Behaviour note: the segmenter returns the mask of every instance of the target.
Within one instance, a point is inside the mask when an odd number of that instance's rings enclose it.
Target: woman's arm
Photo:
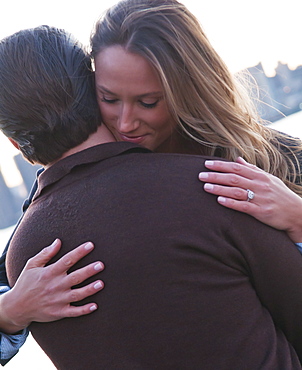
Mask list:
[[[101,271],[104,267],[101,262],[97,262],[78,270],[67,276],[68,269],[75,263],[93,250],[93,245],[86,243],[64,256],[55,263],[46,267],[44,266],[60,249],[61,242],[58,239],[52,246],[44,249],[30,260],[22,272],[18,281],[11,291],[8,285],[5,269],[5,260],[6,252],[1,257],[0,276],[0,364],[3,366],[17,353],[26,340],[28,333],[28,329],[20,330],[25,327],[32,321],[51,321],[59,319],[63,315],[64,317],[73,316],[78,316],[88,314],[92,312],[98,307],[93,303],[78,307],[70,306],[71,302],[87,297],[101,290],[104,285],[102,281],[97,281],[82,288],[71,290],[71,286],[78,281],[83,281]]]
[[[199,179],[204,182],[204,189],[209,193],[218,195],[218,202],[224,206],[250,215],[262,222],[277,229],[286,231],[291,240],[297,243],[302,242],[302,199],[292,191],[277,177],[265,172],[253,165],[247,163],[242,158],[238,158],[237,163],[220,161],[206,161],[205,164],[209,170],[219,172],[203,172],[199,174]],[[248,202],[247,189],[254,191],[254,198]]]
[[[0,296],[0,331],[12,334],[17,332],[27,327],[32,321],[45,322],[54,321],[66,317],[75,317],[88,314],[97,309],[96,303],[91,303],[81,306],[72,306],[71,303],[79,301],[101,290],[104,285],[102,281],[98,280],[83,287],[76,289],[71,288],[103,270],[104,266],[102,262],[96,262],[84,267],[69,274],[67,272],[75,263],[92,251],[94,247],[92,243],[85,243],[73,250],[51,265],[45,266],[58,252],[61,246],[61,242],[57,239],[51,246],[45,248],[39,253],[28,261],[18,280],[13,288]]]

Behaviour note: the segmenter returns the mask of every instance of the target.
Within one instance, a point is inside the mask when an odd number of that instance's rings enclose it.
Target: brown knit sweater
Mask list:
[[[298,356],[302,359],[302,257],[285,234],[262,224],[249,216],[224,208],[217,203],[215,196],[205,193],[197,175],[204,169],[204,158],[199,156],[141,153],[130,143],[111,143],[94,147],[61,160],[40,175],[38,191],[11,243],[7,258],[7,270],[10,283],[14,284],[27,259],[58,237],[64,242],[59,257],[86,240],[95,242],[95,250],[74,267],[78,268],[99,259],[105,263],[107,269],[99,276],[105,281],[105,290],[83,302],[96,301],[100,308],[86,317],[65,319],[52,323],[33,323],[30,328],[33,335],[58,369],[75,370],[89,369],[150,370],[156,369],[221,370],[247,369],[288,370],[301,368]]]

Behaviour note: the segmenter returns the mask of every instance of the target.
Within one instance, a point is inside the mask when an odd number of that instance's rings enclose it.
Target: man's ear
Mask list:
[[[19,150],[20,148],[19,149],[19,144],[11,138],[8,138],[11,143],[12,143],[15,148]]]

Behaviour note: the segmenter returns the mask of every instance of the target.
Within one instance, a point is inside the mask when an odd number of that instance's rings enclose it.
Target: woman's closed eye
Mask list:
[[[118,100],[119,99],[106,98],[108,97],[102,96],[101,101],[109,104],[113,104],[117,102]]]
[[[149,109],[155,108],[160,100],[161,99],[157,99],[157,100],[151,103],[147,102],[146,102],[139,100],[139,104],[143,107]],[[110,98],[103,96],[101,97],[101,101],[105,103],[112,104],[116,103],[119,100],[115,98]]]
[[[147,102],[149,103],[143,101],[139,101],[140,104],[145,108],[150,109],[155,108],[160,100],[161,99],[157,99],[157,100],[151,103]]]

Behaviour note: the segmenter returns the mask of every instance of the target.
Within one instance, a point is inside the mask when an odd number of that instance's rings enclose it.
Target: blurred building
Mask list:
[[[8,227],[14,225],[19,217],[20,213],[20,209],[16,198],[13,193],[10,189],[6,184],[1,171],[0,172],[0,229]]]
[[[295,70],[291,70],[288,66],[289,65],[279,62],[277,67],[275,69],[275,76],[270,77],[265,74],[263,67],[261,63],[253,67],[248,68],[247,70],[257,84],[259,89],[259,101],[256,93],[254,93],[258,110],[262,118],[271,122],[276,121],[284,117],[299,111],[302,110],[302,66],[298,66]]]
[[[29,193],[32,187],[34,181],[36,177],[36,173],[39,168],[41,168],[41,165],[33,165],[26,161],[21,154],[19,154],[14,157],[14,161],[20,173],[26,188],[27,193]]]
[[[9,188],[6,183],[0,170],[0,229],[6,228],[10,226],[15,225],[22,213],[22,206],[23,202],[30,190],[34,182],[36,176],[37,168],[38,170],[41,166],[32,165],[23,158],[21,154],[19,154],[13,158],[22,178],[23,182],[22,184],[12,188]]]

